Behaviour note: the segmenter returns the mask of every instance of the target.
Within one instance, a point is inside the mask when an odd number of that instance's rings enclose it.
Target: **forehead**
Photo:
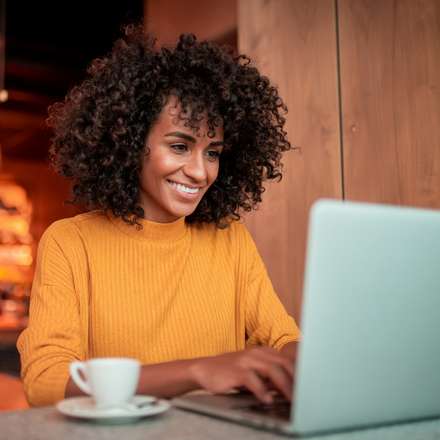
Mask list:
[[[198,125],[200,130],[193,129],[190,127],[185,126],[186,120],[190,118],[191,114],[190,109],[183,109],[181,104],[177,97],[173,96],[170,96],[150,129],[150,134],[154,133],[159,135],[174,131],[178,131],[190,134],[202,138],[207,137],[208,131],[209,129],[206,116],[202,118]],[[216,128],[216,132],[214,138],[219,139],[223,139],[223,129],[221,126]]]

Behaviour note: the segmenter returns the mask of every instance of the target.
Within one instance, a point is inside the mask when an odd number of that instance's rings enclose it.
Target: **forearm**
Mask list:
[[[137,394],[152,395],[163,398],[169,398],[200,388],[193,377],[192,368],[197,359],[192,360],[182,360],[150,365],[146,365],[142,366],[137,390]],[[75,384],[70,377],[66,388],[65,397],[70,397],[84,394]]]
[[[200,386],[195,380],[193,376],[192,369],[194,365],[200,359],[189,359],[169,362],[151,365],[146,365],[142,367],[137,392],[140,394],[146,394],[164,398],[170,398],[200,388]]]

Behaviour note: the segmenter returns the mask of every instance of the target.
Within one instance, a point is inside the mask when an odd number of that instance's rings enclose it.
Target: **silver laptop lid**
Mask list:
[[[440,213],[435,211],[361,203],[321,200],[315,204],[311,211],[303,303],[302,328],[303,335],[297,367],[294,412],[292,430],[299,433],[346,428],[440,415]]]

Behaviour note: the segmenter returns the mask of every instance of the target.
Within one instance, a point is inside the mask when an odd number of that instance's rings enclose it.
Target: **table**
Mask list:
[[[148,439],[211,440],[265,440],[284,439],[289,438],[266,432],[260,431],[244,426],[196,414],[173,408],[166,413],[152,418],[146,418],[133,424],[123,425],[102,425],[65,418],[53,407],[45,407],[20,411],[0,412],[0,440],[71,440],[75,439],[88,440],[144,440]],[[427,440],[440,439],[440,419],[429,421],[403,424],[366,430],[362,430],[316,437],[312,439],[331,440]]]

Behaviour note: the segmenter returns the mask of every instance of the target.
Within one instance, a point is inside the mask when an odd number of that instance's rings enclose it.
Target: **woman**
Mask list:
[[[36,273],[32,290],[29,325],[17,341],[22,361],[22,375],[28,399],[32,405],[44,405],[81,393],[69,378],[69,362],[93,357],[124,356],[138,358],[143,364],[137,393],[171,397],[200,387],[216,393],[245,386],[264,402],[271,402],[270,388],[276,387],[290,399],[294,352],[300,331],[275,294],[261,259],[250,236],[240,219],[239,211],[250,211],[261,199],[263,180],[280,178],[280,154],[291,148],[283,128],[285,107],[276,90],[243,56],[237,57],[209,42],[197,42],[193,35],[182,35],[175,49],[156,48],[140,27],[130,26],[108,56],[93,61],[86,80],[70,92],[64,102],[51,107],[49,122],[55,132],[50,156],[58,172],[73,180],[73,201],[87,207],[90,212],[53,223],[44,234],[39,245]]]

